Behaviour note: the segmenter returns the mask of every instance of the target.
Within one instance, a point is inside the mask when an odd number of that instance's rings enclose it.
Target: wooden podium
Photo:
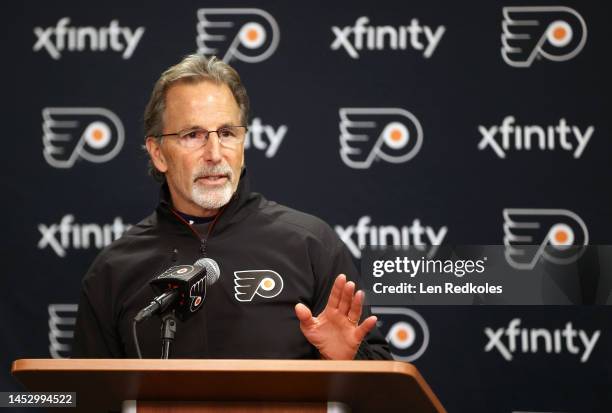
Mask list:
[[[63,392],[76,392],[76,409],[62,409],[57,411],[68,412],[182,413],[205,412],[357,412],[397,411],[425,413],[446,412],[440,402],[414,366],[408,363],[389,361],[268,360],[224,360],[84,359],[21,359],[12,363],[12,374],[30,391]]]

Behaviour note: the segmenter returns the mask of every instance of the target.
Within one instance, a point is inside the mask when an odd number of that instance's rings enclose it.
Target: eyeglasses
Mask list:
[[[207,143],[211,133],[215,133],[217,134],[220,145],[226,148],[235,149],[241,144],[245,137],[247,130],[247,126],[225,126],[215,130],[210,131],[200,128],[188,129],[174,133],[155,135],[156,138],[160,138],[172,136],[177,136],[179,144],[185,148],[195,150],[204,147]]]

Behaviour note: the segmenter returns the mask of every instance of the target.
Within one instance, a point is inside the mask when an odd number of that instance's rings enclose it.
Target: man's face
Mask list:
[[[184,213],[196,216],[211,216],[216,214],[219,208],[227,203],[237,188],[244,159],[244,139],[237,148],[227,148],[220,145],[217,134],[211,133],[205,147],[194,150],[181,146],[176,136],[164,137],[161,144],[154,138],[147,138],[146,146],[156,168],[165,174],[175,208]],[[195,128],[210,130],[217,130],[224,126],[241,124],[239,107],[227,85],[206,81],[196,83],[178,83],[171,86],[166,93],[165,110],[163,118],[164,134]]]

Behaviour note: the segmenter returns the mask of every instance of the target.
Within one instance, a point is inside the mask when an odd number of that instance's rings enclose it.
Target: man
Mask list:
[[[390,359],[386,344],[375,328],[376,317],[362,317],[363,291],[355,292],[355,283],[346,279],[357,274],[347,249],[329,226],[317,218],[274,203],[250,191],[244,161],[244,144],[249,107],[248,97],[237,73],[219,59],[192,55],[164,72],[156,84],[145,112],[146,149],[150,157],[150,170],[162,183],[160,204],[152,215],[136,225],[99,255],[83,280],[73,357],[135,357],[137,353],[132,332],[132,321],[137,312],[151,302],[153,292],[148,283],[154,276],[175,265],[190,264],[203,257],[213,258],[219,265],[222,277],[208,289],[203,308],[187,321],[178,323],[172,358],[265,358]],[[137,332],[143,357],[158,358],[160,354],[159,319],[150,319],[140,324]]]

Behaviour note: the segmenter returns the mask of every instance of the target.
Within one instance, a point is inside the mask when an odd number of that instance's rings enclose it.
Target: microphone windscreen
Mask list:
[[[217,282],[220,276],[220,270],[218,265],[215,260],[208,258],[201,258],[194,263],[194,265],[202,267],[206,269],[206,285],[209,286]]]

